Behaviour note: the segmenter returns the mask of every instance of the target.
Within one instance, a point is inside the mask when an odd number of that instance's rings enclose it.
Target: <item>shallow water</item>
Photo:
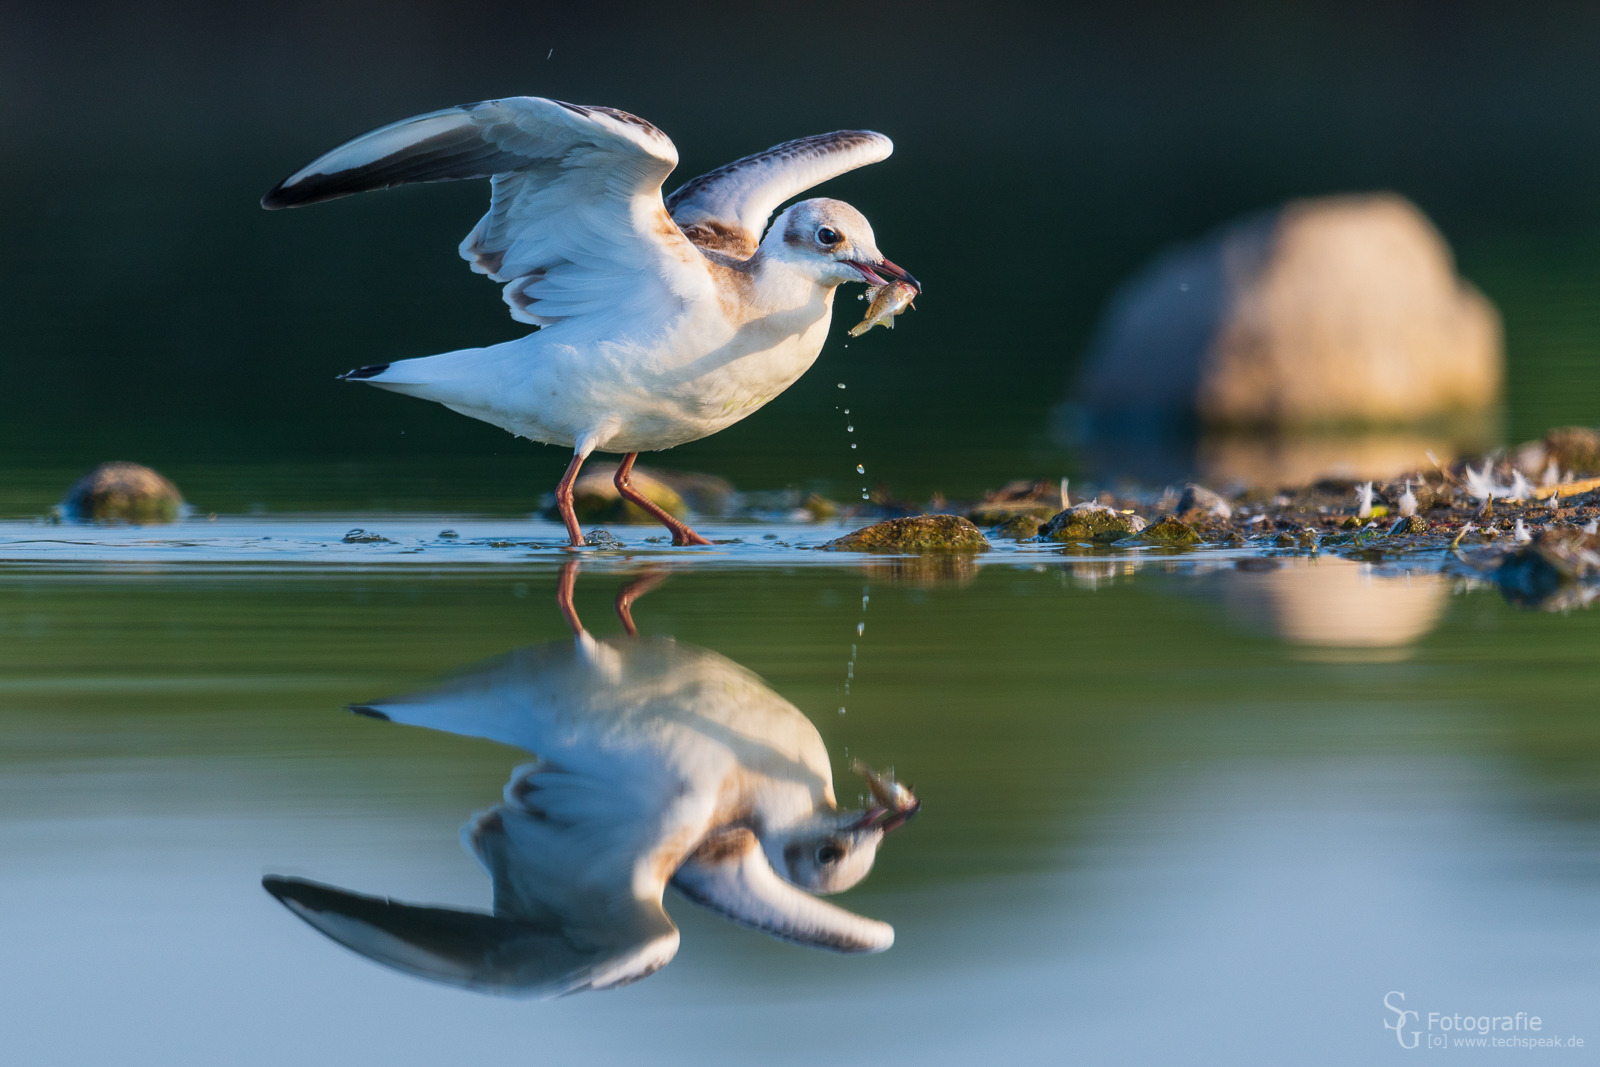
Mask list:
[[[742,527],[744,542],[698,556],[642,543],[646,529],[621,527],[627,550],[583,554],[574,607],[592,633],[625,647],[611,599],[652,567],[671,576],[632,609],[645,640],[668,636],[750,670],[813,722],[832,764],[842,807],[861,803],[850,759],[894,767],[924,803],[920,815],[886,837],[873,873],[834,902],[895,926],[895,946],[880,955],[842,955],[776,942],[667,893],[682,945],[670,965],[630,987],[548,1001],[499,998],[418,979],[338,946],[262,891],[263,875],[297,876],[376,897],[487,910],[491,882],[457,841],[463,822],[493,804],[526,753],[491,742],[347,714],[345,706],[420,688],[515,648],[573,646],[555,599],[562,552],[490,540],[554,541],[554,529],[518,521],[393,519],[180,525],[165,532],[7,525],[0,550],[13,564],[0,579],[0,939],[8,946],[0,1018],[15,1063],[426,1063],[539,1055],[540,1062],[806,1062],[844,1052],[886,1062],[1352,1063],[1391,1054],[1384,995],[1401,990],[1423,1041],[1476,1034],[1428,1029],[1428,1015],[1539,1015],[1538,1037],[1599,1041],[1600,733],[1592,718],[1600,615],[1528,613],[1441,576],[1320,557],[1261,562],[1214,555],[1065,557],[1045,550],[999,550],[964,568],[845,558],[795,547],[822,539],[817,528]],[[353,524],[381,529],[395,544],[344,545],[341,534]],[[41,536],[102,544],[42,547]]]

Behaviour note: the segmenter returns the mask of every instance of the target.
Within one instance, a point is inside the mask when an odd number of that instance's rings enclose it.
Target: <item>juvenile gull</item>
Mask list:
[[[556,491],[557,505],[574,547],[585,543],[573,509],[572,485],[585,458],[596,450],[624,454],[615,478],[619,493],[666,524],[678,545],[709,543],[633,488],[628,477],[639,451],[665,449],[708,436],[746,417],[792,385],[815,361],[827,336],[835,287],[847,281],[918,283],[878,251],[870,223],[850,204],[819,197],[783,210],[762,238],[762,226],[781,202],[837,175],[888,157],[891,140],[872,131],[842,131],[789,141],[695,178],[663,200],[661,185],[679,161],[673,142],[653,125],[626,112],[521,96],[446,109],[383,126],[329,152],[280,183],[261,200],[266,209],[294,207],[402,184],[491,177],[491,208],[459,247],[474,270],[501,284],[513,318],[541,328],[513,342],[358,368],[342,377],[431,400],[534,441],[573,448],[573,458]]]

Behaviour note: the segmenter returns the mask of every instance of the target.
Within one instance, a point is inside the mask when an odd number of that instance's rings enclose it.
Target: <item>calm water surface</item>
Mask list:
[[[879,955],[840,955],[778,942],[667,894],[682,946],[666,968],[630,987],[549,1001],[505,999],[420,979],[346,949],[299,920],[261,888],[263,875],[298,877],[396,901],[487,911],[491,882],[457,840],[464,821],[495,804],[525,752],[490,741],[348,714],[344,706],[413,691],[514,649],[573,649],[557,605],[554,564],[490,570],[232,571],[166,568],[11,571],[0,585],[0,925],[9,963],[0,976],[0,1018],[12,1063],[430,1063],[535,1055],[540,1062],[807,1063],[844,1055],[888,1062],[1352,1063],[1400,1055],[1384,995],[1403,990],[1426,1042],[1428,1014],[1540,1015],[1543,1035],[1586,1039],[1560,1056],[1582,1062],[1600,1037],[1600,853],[1595,644],[1600,615],[1527,613],[1429,574],[1393,575],[1337,559],[1211,564],[997,561],[959,570],[860,565],[680,567],[633,609],[642,634],[749,671],[813,723],[832,763],[842,808],[862,803],[850,760],[893,766],[924,802],[919,816],[885,838],[873,873],[835,903],[896,927],[895,947]],[[642,565],[591,558],[576,579],[576,609],[595,636],[626,646],[610,601]],[[1478,1056],[1518,1058],[1534,1050],[1483,1049]]]

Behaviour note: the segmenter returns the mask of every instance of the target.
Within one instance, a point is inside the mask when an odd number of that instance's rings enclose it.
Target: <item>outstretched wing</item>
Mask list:
[[[279,184],[261,202],[268,209],[294,207],[402,184],[492,177],[491,208],[459,249],[475,270],[505,284],[504,297],[518,320],[541,325],[602,313],[646,314],[707,292],[711,283],[703,260],[662,206],[661,184],[679,161],[671,140],[647,121],[615,109],[574,105],[535,96],[481,102],[414,117],[374,130],[327,153]]]
[[[889,924],[863,917],[814,897],[782,880],[773,870],[755,835],[748,829],[736,828],[719,832],[699,848],[677,869],[670,884],[687,898],[741,924],[794,943],[849,953],[874,953],[886,950],[893,945],[894,931]]]
[[[768,218],[782,202],[816,185],[854,169],[883,160],[894,151],[890,138],[872,131],[850,130],[818,135],[787,142],[743,158],[689,181],[670,195],[665,203],[673,219],[696,245],[746,259],[757,249]]]
[[[355,893],[307,880],[267,876],[262,886],[297,916],[334,941],[371,960],[412,976],[481,992],[517,996],[553,996],[593,989],[613,988],[645,977],[672,960],[678,947],[679,933],[658,907],[659,921],[632,941],[608,940],[593,944],[558,924],[533,922],[475,911],[412,904]]]

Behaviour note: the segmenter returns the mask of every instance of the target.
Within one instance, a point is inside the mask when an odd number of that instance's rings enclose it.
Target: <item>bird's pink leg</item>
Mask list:
[[[557,507],[571,539],[571,548],[584,547],[585,541],[574,511],[574,502],[573,486],[585,456],[576,452],[563,477],[559,483],[556,492]]]
[[[654,571],[646,574],[630,582],[619,591],[614,603],[614,609],[628,634],[637,637],[638,631],[631,614],[631,607],[634,601],[647,593],[663,582],[669,576],[667,571]]]
[[[672,532],[674,545],[711,545],[709,541],[651,501],[631,485],[629,478],[638,453],[632,452],[626,454],[617,471],[614,481],[620,495],[626,500],[633,503],[648,512]]]
[[[575,635],[583,633],[584,629],[573,602],[575,583],[579,565],[576,559],[564,563],[559,573],[556,600],[565,620]]]

